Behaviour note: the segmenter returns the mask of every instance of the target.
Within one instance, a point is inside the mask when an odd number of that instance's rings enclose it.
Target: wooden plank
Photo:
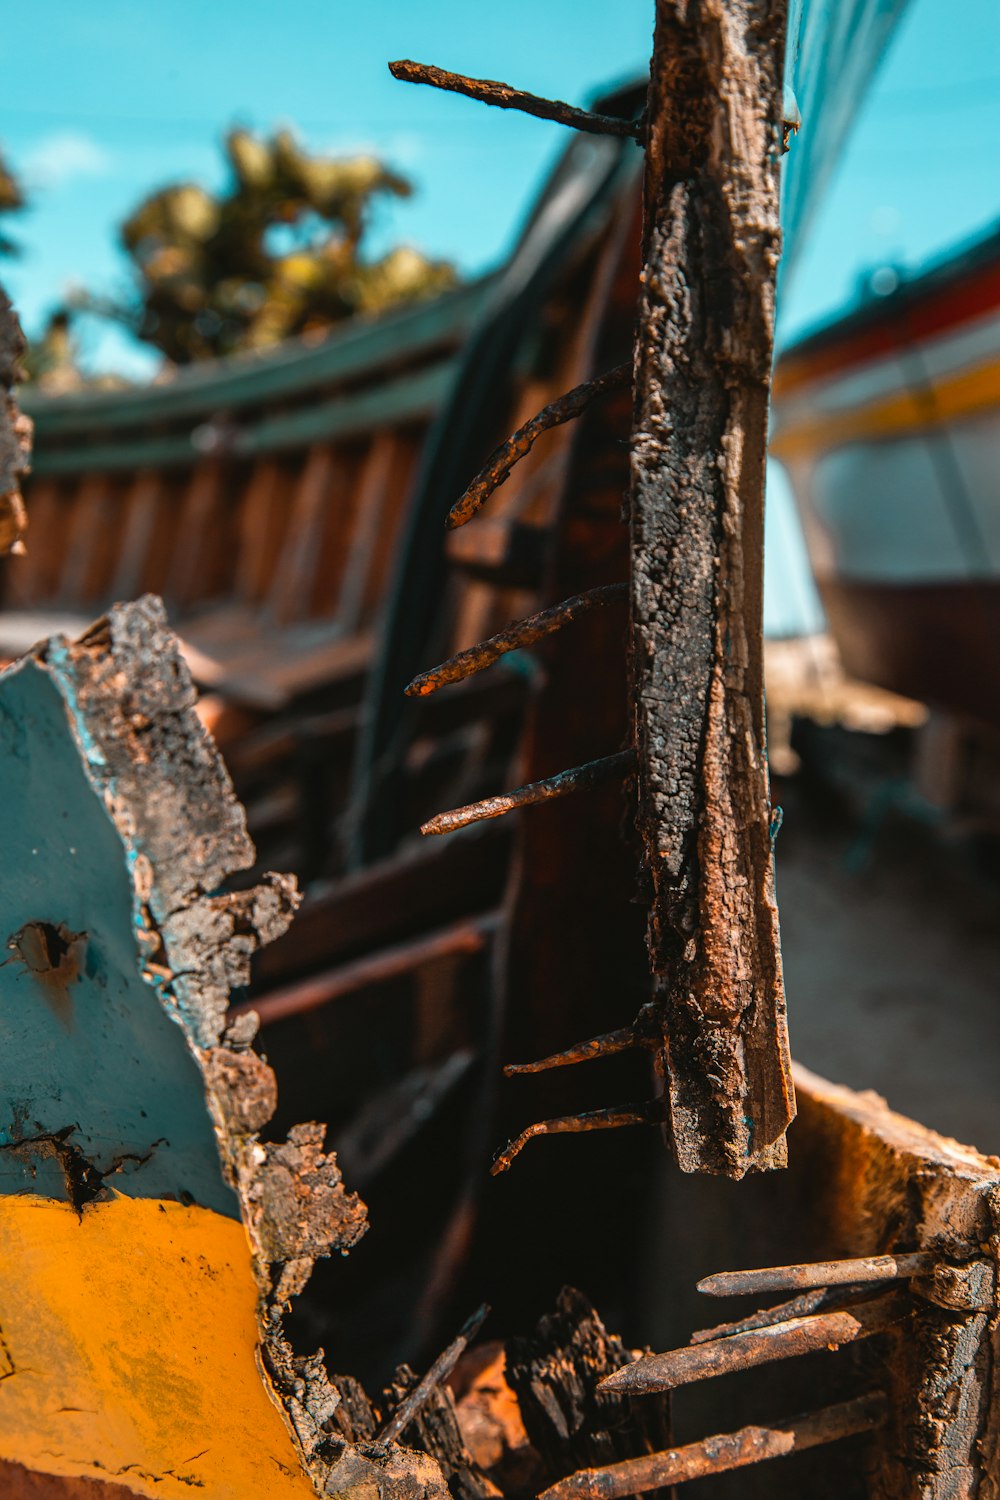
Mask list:
[[[136,473],[127,491],[124,502],[125,520],[120,550],[110,589],[111,596],[119,600],[131,599],[142,591],[143,582],[156,529],[157,509],[163,502],[163,484],[158,472],[144,468]]]
[[[235,577],[235,594],[241,600],[250,603],[260,603],[265,594],[279,546],[284,518],[281,513],[285,482],[285,469],[281,461],[271,456],[264,456],[254,462],[247,487],[239,504],[238,519],[238,553]]]
[[[24,554],[11,556],[4,563],[4,605],[13,608],[27,608],[51,601],[55,596],[66,537],[65,522],[69,514],[68,497],[63,497],[59,479],[32,478],[28,492],[30,509]]]
[[[309,450],[294,496],[284,542],[267,600],[267,613],[280,624],[287,624],[305,613],[320,555],[320,535],[327,506],[340,503],[342,496],[333,494],[335,484],[342,476],[342,465],[338,456],[328,444],[315,444]]]
[[[196,622],[181,640],[182,649],[196,682],[236,702],[270,712],[286,706],[296,696],[320,685],[348,681],[363,674],[369,666],[374,641],[370,632],[344,637],[337,631],[322,633],[289,629],[268,634],[258,629],[256,624],[237,642],[217,650],[201,645]]]
[[[280,940],[261,953],[254,984],[261,987],[283,983],[322,964],[328,965],[371,951],[376,945],[401,941],[434,926],[495,908],[502,886],[511,839],[509,830],[498,822],[472,834],[420,846],[396,858],[382,861],[323,890],[315,889],[303,904],[296,922],[294,939]]]
[[[19,408],[12,389],[24,378],[20,362],[27,347],[18,319],[8,298],[0,290],[0,556],[22,551],[27,518],[21,490],[23,479],[29,470],[32,442],[32,422]]]
[[[352,542],[359,522],[363,497],[361,492],[365,457],[363,444],[339,445],[336,451],[336,468],[329,497],[317,524],[314,552],[315,558],[306,587],[302,590],[299,613],[301,618],[318,618],[340,622],[338,601]]]
[[[388,503],[381,524],[376,533],[375,545],[366,582],[362,616],[366,622],[382,617],[390,584],[397,562],[399,544],[408,515],[411,493],[428,433],[423,426],[409,424],[396,430],[397,440],[393,447],[388,484]]]
[[[263,1026],[322,1007],[344,997],[413,973],[424,966],[439,962],[444,958],[462,957],[480,953],[498,927],[499,917],[490,915],[465,921],[406,943],[392,945],[368,956],[326,971],[233,1007],[233,1015],[255,1012]]]
[[[57,590],[59,604],[78,608],[97,599],[113,542],[117,533],[115,512],[119,508],[115,481],[103,473],[92,473],[85,478],[76,495],[68,520],[68,537]]]
[[[385,430],[375,434],[369,446],[358,486],[357,518],[352,539],[344,561],[335,613],[338,620],[346,630],[357,629],[361,623],[380,532],[386,527],[386,512],[390,497],[390,485],[400,438],[395,431]]]
[[[771,817],[763,720],[762,626],[763,493],[775,278],[780,247],[779,204],[785,4],[780,0],[722,0],[708,10],[675,0],[657,0],[646,177],[646,243],[637,346],[631,496],[634,739],[639,759],[639,828],[652,895],[648,934],[663,1041],[658,1056],[671,1143],[681,1168],[740,1176],[786,1160],[785,1131],[794,1114],[769,831]]]
[[[217,556],[227,544],[218,527],[223,475],[222,463],[216,459],[206,459],[196,465],[192,471],[180,507],[179,521],[164,592],[169,604],[182,608],[202,599],[218,566]]]

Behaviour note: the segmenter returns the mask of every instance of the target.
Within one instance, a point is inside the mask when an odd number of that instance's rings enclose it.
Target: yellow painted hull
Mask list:
[[[255,1288],[246,1233],[239,1222],[206,1209],[157,1199],[117,1198],[86,1205],[80,1217],[69,1204],[31,1195],[0,1196],[0,1458],[44,1474],[101,1481],[161,1500],[306,1500],[314,1494],[259,1364]]]

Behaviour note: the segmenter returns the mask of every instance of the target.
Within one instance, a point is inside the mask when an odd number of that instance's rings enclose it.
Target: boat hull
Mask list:
[[[789,473],[818,587],[846,668],[852,674],[948,710],[998,724],[1000,718],[1000,469],[1000,238],[995,236],[823,330],[783,356],[776,375],[772,451]]]

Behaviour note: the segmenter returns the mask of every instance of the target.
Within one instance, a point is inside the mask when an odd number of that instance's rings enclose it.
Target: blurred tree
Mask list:
[[[322,330],[352,315],[435,294],[456,283],[455,271],[448,263],[430,261],[414,250],[400,246],[376,261],[365,258],[362,247],[374,203],[381,195],[409,196],[412,185],[372,157],[337,159],[306,154],[286,130],[262,140],[243,130],[233,130],[224,142],[232,179],[227,191],[216,197],[195,184],[177,184],[160,189],[142,202],[122,227],[122,240],[136,272],[136,300],[123,306],[86,299],[89,309],[116,316],[177,364],[271,345],[293,335]]]
[[[26,200],[21,185],[1,152],[0,155],[0,216],[22,211],[26,206]],[[20,253],[20,248],[17,242],[9,238],[5,228],[0,228],[0,255],[12,256]]]

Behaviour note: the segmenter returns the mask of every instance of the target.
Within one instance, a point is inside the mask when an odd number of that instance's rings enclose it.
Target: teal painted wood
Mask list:
[[[126,848],[88,771],[87,728],[57,671],[30,656],[0,675],[0,783],[4,791],[0,838],[0,982],[0,1192],[72,1197],[52,1143],[63,1132],[70,1165],[91,1162],[108,1187],[133,1197],[177,1197],[237,1218],[237,1198],[224,1182],[201,1075],[183,1028],[168,1015],[155,984],[145,978],[133,874],[136,852]],[[71,952],[54,974],[47,971],[37,931],[43,925],[67,942]]]
[[[388,374],[402,362],[450,350],[463,341],[489,293],[490,281],[486,278],[429,302],[373,320],[358,319],[319,342],[293,341],[262,353],[204,362],[179,372],[169,383],[124,391],[83,392],[51,397],[29,389],[22,392],[22,407],[35,419],[37,431],[48,437],[90,436],[95,427],[124,436],[126,428],[190,420],[204,420],[207,413],[296,398],[339,383]]]
[[[375,384],[360,392],[334,396],[287,413],[264,418],[233,433],[224,451],[241,458],[299,448],[315,443],[354,439],[385,427],[428,419],[436,412],[453,384],[457,361],[443,356],[440,361],[406,377]],[[203,455],[196,446],[197,433],[185,429],[169,436],[132,436],[126,441],[101,441],[91,446],[48,447],[44,441],[45,433],[36,434],[36,448],[32,466],[34,474],[52,476],[86,473],[119,473],[144,468],[189,467]]]

